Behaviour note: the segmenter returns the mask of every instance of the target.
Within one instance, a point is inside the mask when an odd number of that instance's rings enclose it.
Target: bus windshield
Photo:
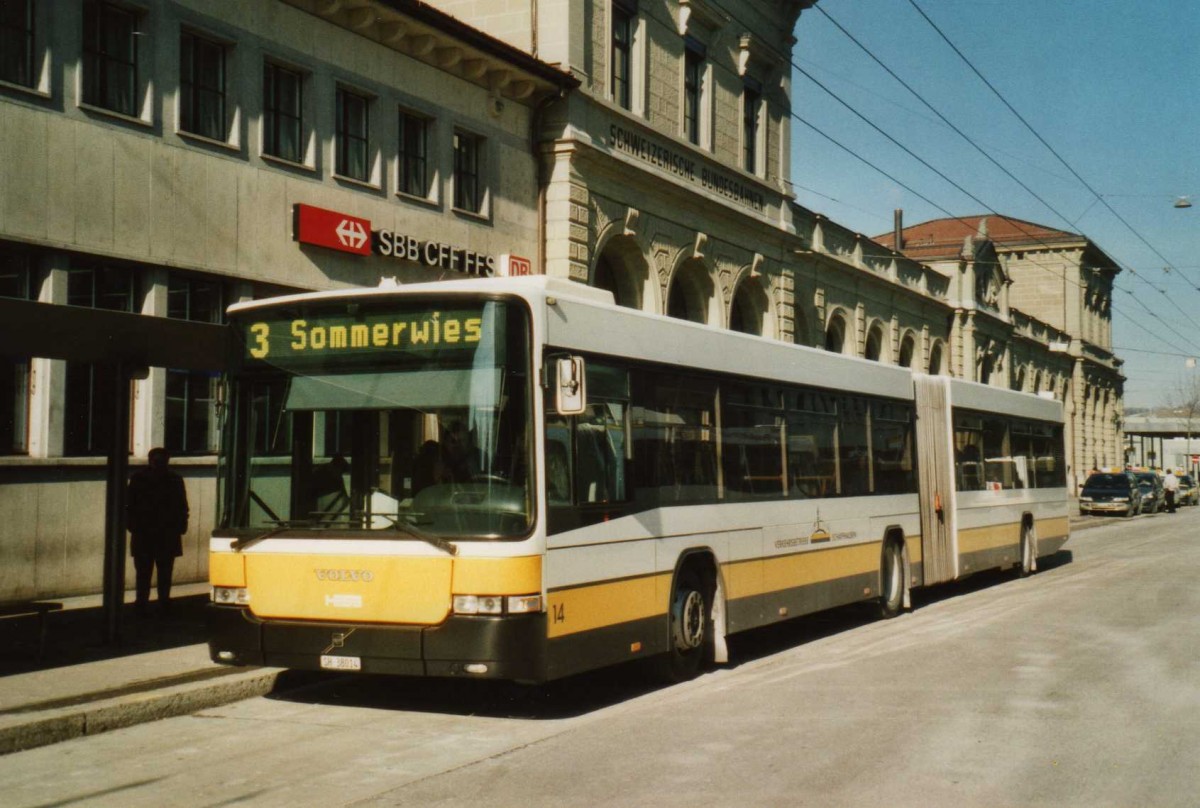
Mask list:
[[[526,536],[532,525],[529,320],[524,306],[514,302],[456,298],[451,301],[420,298],[317,301],[245,312],[234,319],[237,346],[229,378],[219,477],[219,522],[224,529],[249,532],[291,527],[352,535],[414,534],[436,539],[511,538]]]

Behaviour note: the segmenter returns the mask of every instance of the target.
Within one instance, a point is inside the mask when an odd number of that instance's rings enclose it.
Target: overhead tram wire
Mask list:
[[[951,121],[887,65],[825,10],[819,3],[815,8],[860,49],[953,131],[989,161],[1045,207],[1057,216],[1070,227],[1074,226],[1062,213],[1011,172]]]
[[[992,214],[1002,218],[1007,218],[901,143],[792,61],[792,67],[815,84],[861,120],[903,151]],[[968,225],[966,218],[954,214],[838,141],[792,110],[791,116],[871,168],[943,213],[949,218]],[[1066,276],[1065,272],[1045,265],[1035,259],[1030,259],[1032,263],[1080,289],[1084,289],[1085,285]],[[1134,296],[1135,300],[1147,310],[1148,314],[1191,345],[1196,344],[1176,330],[1159,315],[1147,307],[1141,299]],[[1052,246],[1019,225],[1016,220],[1009,219],[1016,227],[1033,241],[1046,247]],[[1126,270],[1164,295],[1163,290],[1159,289],[1132,269]],[[1186,319],[1200,330],[1200,324],[1180,309]]]
[[[823,8],[818,5],[817,10],[844,35],[952,130],[989,161],[1073,230],[1075,226],[1068,218],[995,159],[889,67],[858,39],[848,31]],[[997,212],[911,151],[870,121],[793,61],[791,66],[881,134],[959,190],[998,216],[1002,215]],[[1121,267],[1162,295],[1194,326],[1200,330],[1200,324],[1159,286],[1130,267]],[[1033,235],[1014,222],[1018,230],[1035,239]],[[1166,264],[1171,263],[1155,251]],[[1097,193],[1097,200],[1103,201]]]
[[[1114,307],[1113,311],[1124,317],[1131,323],[1155,339],[1173,348],[1178,346],[1166,339],[1150,330],[1147,326],[1124,311]],[[1132,292],[1122,289],[1117,290],[1134,297]],[[1177,335],[1179,333],[1165,323],[1163,323]],[[1189,343],[1195,347],[1194,343]]]
[[[1061,164],[1091,193],[1100,201],[1102,205],[1162,261],[1166,265],[1171,265],[1171,262],[1105,200],[1103,196],[1090,185],[1031,125],[975,66],[923,10],[915,0],[907,1],[959,57],[1008,109]],[[1193,285],[1200,289],[1200,285],[1193,280]]]
[[[922,194],[848,147],[796,113],[792,112],[791,116],[834,145],[923,201],[955,220],[964,221],[961,217],[956,216],[937,203]],[[1114,289],[1130,295],[1140,305],[1146,309],[1151,318],[1157,320],[1169,330],[1200,351],[1198,346],[1176,330],[1156,313],[1150,309],[1133,292],[1117,287],[1114,283]],[[1066,276],[1066,273],[1032,259],[1033,263],[1067,283],[1083,289],[1085,285]],[[1143,324],[1118,309],[1113,308],[1154,338],[1170,345],[1170,341],[1151,331]]]

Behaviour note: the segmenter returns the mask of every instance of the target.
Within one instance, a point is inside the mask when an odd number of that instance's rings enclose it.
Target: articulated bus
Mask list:
[[[727,662],[730,634],[853,602],[875,600],[886,617],[910,607],[910,590],[1006,566],[1027,574],[1068,539],[1062,407],[1050,400],[617,307],[608,292],[546,277],[476,279],[296,295],[230,307],[236,354],[225,383],[216,529],[211,540],[210,653],[218,663],[539,682],[645,657],[669,680],[689,679],[707,664]]]

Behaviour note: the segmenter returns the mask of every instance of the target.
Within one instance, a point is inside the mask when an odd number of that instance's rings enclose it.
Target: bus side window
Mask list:
[[[589,403],[588,410],[576,420],[576,501],[582,503],[623,501],[625,497],[625,416],[626,406],[623,402],[595,401]]]
[[[552,415],[548,413],[546,423],[545,446],[545,466],[547,499],[550,506],[571,505],[573,459],[572,455],[571,418],[562,416]]]

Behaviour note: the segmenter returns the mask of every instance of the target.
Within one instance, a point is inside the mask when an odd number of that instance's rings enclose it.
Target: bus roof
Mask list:
[[[515,277],[470,278],[400,285],[384,281],[379,287],[353,287],[327,291],[302,293],[235,304],[227,310],[234,315],[272,306],[349,299],[380,298],[418,294],[514,294],[528,301],[539,317],[544,315],[546,344],[562,348],[763,379],[910,400],[914,397],[911,369],[807,346],[796,345],[615,305],[612,293],[565,279],[539,275]],[[1062,423],[1062,403],[1034,395],[951,378],[951,399],[954,405],[984,411],[996,411]]]

